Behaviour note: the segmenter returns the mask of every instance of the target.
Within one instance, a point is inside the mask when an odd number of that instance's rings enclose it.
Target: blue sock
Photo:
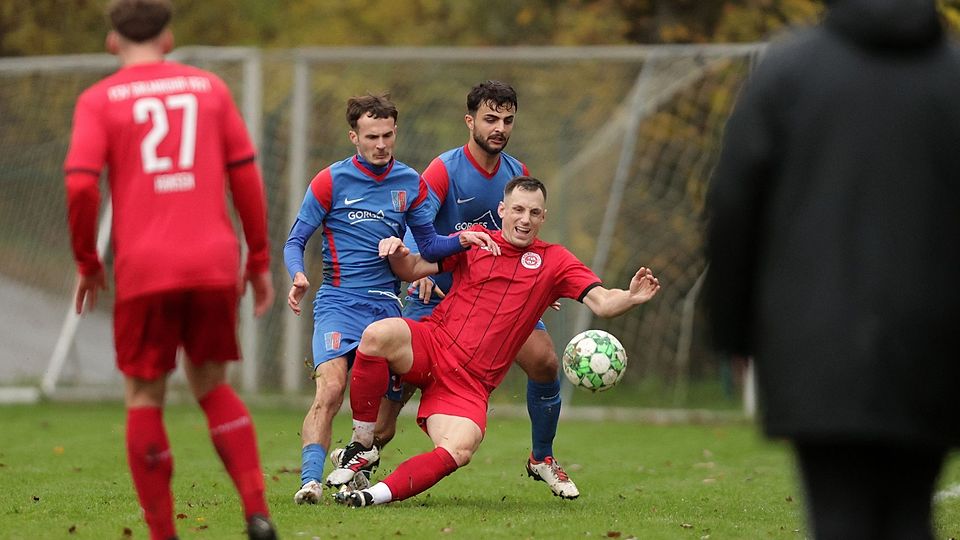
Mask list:
[[[301,485],[305,484],[311,480],[315,480],[322,483],[324,463],[327,455],[327,450],[319,444],[314,443],[303,446],[302,452]]]
[[[532,455],[535,460],[542,461],[545,457],[553,455],[552,443],[556,435],[561,406],[560,389],[560,383],[559,378],[551,383],[538,383],[528,378],[527,391],[527,409],[531,420],[532,434]]]

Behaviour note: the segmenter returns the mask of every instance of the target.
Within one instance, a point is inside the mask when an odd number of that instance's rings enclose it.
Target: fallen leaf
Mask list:
[[[68,529],[68,533],[73,534],[75,534],[77,529],[78,528],[74,525],[71,525]]]
[[[53,448],[53,453],[56,455],[62,455],[65,451],[64,447],[62,446],[57,446]]]
[[[176,516],[176,518],[181,520],[183,519],[187,519],[188,516],[187,515],[182,513],[178,513]]]
[[[608,531],[607,530],[606,537],[611,538],[618,538],[623,534],[619,531]]]
[[[786,502],[793,502],[793,500],[792,496],[787,496],[785,499]]]
[[[124,528],[122,534],[123,537],[128,537],[126,538],[132,537],[133,533],[132,529],[125,527]]]

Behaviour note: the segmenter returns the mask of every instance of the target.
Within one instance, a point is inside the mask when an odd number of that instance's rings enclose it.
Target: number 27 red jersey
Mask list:
[[[254,150],[241,117],[224,82],[210,72],[168,61],[126,66],[86,90],[77,101],[71,142],[65,165],[66,173],[88,173],[98,176],[106,164],[113,205],[113,236],[117,295],[120,299],[159,291],[236,284],[239,270],[239,244],[226,207],[226,175],[228,168],[254,160]]]

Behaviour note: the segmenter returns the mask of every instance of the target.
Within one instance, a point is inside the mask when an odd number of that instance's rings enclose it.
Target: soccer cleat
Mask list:
[[[277,535],[272,523],[267,517],[260,514],[255,514],[250,516],[247,522],[247,532],[249,540],[277,540]]]
[[[294,500],[296,504],[317,504],[320,500],[322,496],[322,491],[323,487],[320,482],[314,480],[310,480],[299,489],[294,496]]]
[[[345,448],[335,448],[329,453],[329,458],[335,469],[340,467],[343,455],[346,450]],[[361,471],[366,472],[366,476],[368,480],[377,469],[380,462],[379,455],[375,461],[374,461],[361,468]],[[363,489],[361,486],[356,489]]]
[[[370,474],[379,464],[379,452],[375,445],[367,449],[358,442],[353,441],[342,452],[333,451],[339,459],[336,468],[327,476],[326,483],[329,486],[337,487],[351,482],[359,471],[369,479]]]
[[[341,490],[334,494],[334,500],[340,504],[353,507],[363,507],[373,505],[373,495],[367,491],[361,490]]]
[[[548,456],[541,462],[534,462],[532,455],[525,466],[529,476],[536,480],[543,481],[549,486],[554,495],[566,499],[574,499],[579,496],[579,492],[576,486],[561,466],[552,456]]]
[[[346,487],[351,490],[361,490],[369,488],[372,485],[369,478],[369,472],[361,469],[349,482],[340,487]]]

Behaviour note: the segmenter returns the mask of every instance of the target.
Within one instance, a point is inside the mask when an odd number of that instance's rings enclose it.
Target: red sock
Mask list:
[[[458,467],[455,461],[448,451],[441,447],[437,447],[431,452],[414,456],[402,463],[388,476],[383,481],[390,489],[393,496],[392,501],[399,501],[417,495],[437,483],[443,478],[455,471]]]
[[[200,400],[200,405],[205,412],[212,441],[228,473],[231,477],[240,496],[247,519],[253,514],[270,515],[265,498],[263,476],[259,461],[255,432],[251,418],[245,406],[228,384],[222,384],[211,391]]]
[[[352,371],[350,386],[350,403],[354,420],[366,422],[376,422],[382,397],[388,389],[390,375],[387,362],[384,357],[370,356],[359,351],[359,348],[356,353]]]
[[[153,540],[166,540],[176,535],[173,514],[173,500],[170,484],[173,472],[172,456],[166,432],[163,424],[162,409],[155,407],[139,407],[128,409],[127,416],[126,442],[128,463],[141,507]]]

